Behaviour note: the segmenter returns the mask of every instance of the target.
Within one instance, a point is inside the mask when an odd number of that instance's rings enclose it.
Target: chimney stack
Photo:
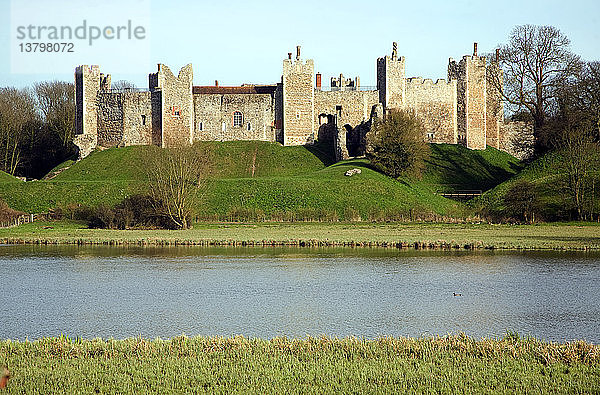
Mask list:
[[[476,57],[477,55],[477,44],[476,42],[474,43],[473,56]]]
[[[290,61],[292,57],[292,53],[288,53],[288,58]]]
[[[497,48],[496,51],[496,62],[499,62],[500,51],[501,50]]]
[[[300,60],[300,46],[298,46],[300,45],[296,46],[297,53],[296,56],[296,60]]]
[[[215,86],[218,87],[219,86],[218,81],[219,80],[215,80]]]
[[[321,73],[317,73],[316,76],[316,88],[317,90],[321,90],[321,80],[322,76]]]

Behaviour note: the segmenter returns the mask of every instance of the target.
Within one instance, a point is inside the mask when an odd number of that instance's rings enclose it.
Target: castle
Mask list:
[[[330,87],[322,87],[322,75],[314,72],[314,60],[301,60],[299,45],[294,60],[291,53],[284,59],[281,82],[263,85],[219,86],[218,81],[212,86],[194,86],[192,66],[187,64],[176,77],[166,65],[159,64],[157,73],[149,74],[148,90],[130,89],[111,89],[111,76],[100,73],[99,66],[78,66],[75,71],[76,123],[75,142],[83,158],[97,147],[152,144],[167,147],[199,141],[257,140],[279,142],[285,145],[311,144],[318,140],[333,141],[338,159],[361,153],[357,146],[363,143],[371,120],[393,109],[406,109],[412,111],[421,119],[427,131],[424,140],[434,143],[461,144],[471,149],[485,149],[486,145],[511,152],[511,135],[531,126],[516,122],[505,122],[500,94],[487,83],[489,73],[501,73],[496,61],[488,62],[485,57],[478,56],[475,43],[473,56],[464,56],[459,62],[449,59],[447,81],[405,77],[405,58],[397,55],[397,44],[393,43],[392,55],[377,59],[377,87],[360,87],[360,78],[331,78]]]

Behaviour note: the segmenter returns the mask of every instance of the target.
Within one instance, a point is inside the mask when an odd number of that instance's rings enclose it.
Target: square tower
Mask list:
[[[314,61],[310,59],[303,62],[300,58],[300,46],[297,46],[297,54],[294,62],[291,58],[291,53],[288,54],[288,59],[283,60],[283,74],[282,78],[283,86],[283,145],[295,145],[312,144],[314,139]]]
[[[177,78],[165,64],[158,64],[158,72],[149,75],[149,85],[152,95],[153,140],[161,147],[171,147],[180,145],[191,144],[193,139],[193,98],[192,94],[193,76],[192,64],[189,64],[180,69]]]
[[[457,79],[457,118],[458,140],[468,148],[485,150],[486,146],[486,114],[487,110],[486,79],[486,58],[477,56],[477,44],[475,43],[473,56],[463,56],[462,60],[458,63],[452,59],[449,60],[448,73],[448,80]]]
[[[110,90],[111,84],[111,76],[100,73],[99,65],[81,65],[76,67],[74,76],[75,82],[75,103],[76,107],[75,120],[75,136],[74,143],[78,146],[80,159],[87,156],[97,147],[98,139],[98,95],[100,91]]]
[[[406,90],[405,67],[405,57],[397,57],[397,43],[394,42],[391,56],[382,57],[377,59],[377,88],[379,92],[379,100],[383,105],[385,111],[392,109],[402,109],[405,105]]]

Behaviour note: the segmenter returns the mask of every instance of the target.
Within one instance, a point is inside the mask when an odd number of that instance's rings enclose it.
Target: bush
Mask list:
[[[156,201],[152,196],[137,194],[126,198],[119,204],[112,208],[106,205],[99,205],[86,219],[90,228],[126,229],[134,227],[175,229],[176,225],[167,217],[160,215],[161,202]]]
[[[367,138],[368,143],[366,155],[378,170],[394,178],[404,175],[405,176],[420,178],[425,167],[425,162],[428,158],[430,153],[429,144],[424,141],[426,133],[424,126],[413,113],[399,110],[391,110],[382,121],[375,122]]]
[[[534,184],[525,180],[519,180],[508,190],[504,196],[505,214],[520,221],[530,222],[535,222],[535,215],[538,210],[539,212],[539,204],[538,195]]]

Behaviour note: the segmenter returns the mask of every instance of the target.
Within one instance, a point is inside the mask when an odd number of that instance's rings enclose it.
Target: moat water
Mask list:
[[[143,248],[0,246],[0,339],[33,339],[64,334],[86,338],[122,338],[135,336],[168,338],[179,335],[231,336],[241,334],[247,337],[271,338],[276,336],[303,337],[307,335],[354,336],[360,337],[441,335],[462,332],[475,337],[497,337],[511,331],[553,341],[585,340],[600,344],[600,253],[532,252],[438,252],[371,249],[215,248]]]

